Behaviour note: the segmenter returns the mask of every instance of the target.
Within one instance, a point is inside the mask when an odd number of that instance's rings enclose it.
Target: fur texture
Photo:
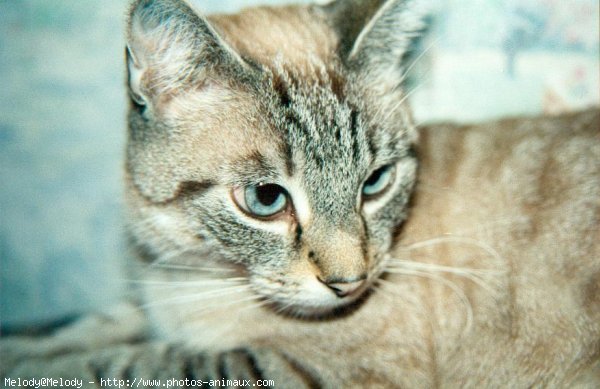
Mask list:
[[[341,385],[429,387],[442,386],[524,386],[567,385],[594,375],[598,368],[598,206],[599,190],[597,113],[570,118],[497,124],[497,129],[468,128],[425,132],[421,147],[423,169],[433,172],[419,183],[415,209],[404,229],[404,239],[394,247],[396,232],[406,218],[417,170],[414,148],[417,138],[402,87],[408,65],[402,61],[426,14],[421,2],[394,0],[365,4],[337,2],[325,7],[257,8],[235,16],[202,17],[184,2],[172,0],[136,1],[131,8],[128,36],[129,91],[132,97],[127,155],[127,196],[130,239],[139,259],[135,274],[154,329],[161,337],[193,349],[231,355],[227,350],[243,348],[262,372],[284,362],[308,385]],[[239,204],[238,193],[268,183],[285,189],[288,207],[270,219],[253,217]],[[390,188],[373,199],[363,194],[369,179],[388,167],[392,173]],[[231,366],[231,377],[253,368],[251,362],[248,368]],[[265,357],[262,350],[272,350],[280,357]]]
[[[87,319],[45,338],[4,338],[0,344],[3,356],[0,377],[66,377],[94,381],[100,388],[100,378],[132,379],[251,379],[273,379],[276,387],[445,387],[488,388],[507,387],[596,388],[600,380],[600,253],[598,234],[600,186],[600,112],[596,110],[557,117],[511,119],[471,126],[440,125],[422,129],[418,154],[421,166],[408,220],[397,240],[387,274],[371,297],[354,313],[334,320],[300,321],[264,312],[252,323],[228,306],[212,308],[216,328],[222,328],[225,319],[234,331],[239,320],[244,320],[244,330],[236,333],[246,339],[241,346],[223,351],[193,350],[147,338],[141,313],[121,307],[111,314]],[[232,340],[228,336],[214,339],[219,346]],[[204,331],[195,336],[211,336]]]
[[[407,51],[410,40],[423,25],[424,10],[416,7],[417,2],[389,1],[366,22],[348,54],[344,51],[333,26],[334,14],[348,10],[325,7],[257,8],[236,16],[203,18],[181,1],[137,1],[131,9],[128,40],[129,91],[132,99],[127,160],[127,194],[132,245],[150,265],[141,271],[141,289],[159,331],[170,338],[203,347],[232,347],[244,341],[244,322],[235,305],[225,318],[206,313],[213,307],[245,300],[251,323],[267,304],[280,313],[306,318],[334,315],[363,298],[383,271],[395,229],[401,224],[417,173],[413,147],[417,138],[402,90],[402,54]],[[289,205],[285,212],[267,220],[247,215],[235,194],[266,182],[284,188]],[[371,176],[378,177],[382,170],[389,174],[390,186],[381,196],[369,197],[361,193]],[[235,327],[228,315],[238,317]],[[225,335],[228,341],[216,339]]]

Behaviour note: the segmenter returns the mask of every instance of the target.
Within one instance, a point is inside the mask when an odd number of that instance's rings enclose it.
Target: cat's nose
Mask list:
[[[351,281],[345,282],[347,281],[328,282],[319,278],[318,279],[336,294],[340,298],[352,295],[360,289],[364,285],[366,281],[365,279],[361,279],[357,281]]]

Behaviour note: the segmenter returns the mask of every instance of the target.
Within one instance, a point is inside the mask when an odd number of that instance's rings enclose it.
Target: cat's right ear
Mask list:
[[[127,28],[127,44],[126,48],[128,89],[132,101],[135,105],[152,110],[160,103],[161,99],[179,91],[194,88],[198,89],[218,76],[239,75],[249,71],[249,67],[237,53],[223,40],[209,23],[189,6],[184,0],[138,0],[131,6]]]
[[[339,38],[339,53],[346,66],[367,86],[374,86],[385,94],[398,90],[405,78],[403,72],[407,67],[406,59],[416,38],[422,33],[427,26],[426,20],[433,10],[431,0],[337,0],[323,7],[333,27]]]

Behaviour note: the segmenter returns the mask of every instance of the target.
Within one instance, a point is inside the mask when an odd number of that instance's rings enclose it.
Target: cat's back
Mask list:
[[[441,382],[498,385],[501,381],[508,385],[548,386],[596,383],[600,380],[600,174],[600,114],[598,109],[556,117],[508,119],[488,124],[461,127],[445,125],[423,129],[421,143],[421,180],[417,187],[414,210],[404,230],[404,245],[435,238],[442,243],[426,252],[413,254],[415,258],[448,265],[500,270],[498,274],[486,280],[488,291],[464,279],[456,281],[464,291],[473,309],[473,329],[452,342],[440,341],[438,350],[443,367],[439,373]],[[447,311],[435,314],[441,323],[455,313]]]
[[[470,201],[469,214],[487,215],[489,222],[501,225],[503,221],[515,223],[519,219],[520,229],[505,232],[512,243],[521,242],[528,245],[548,239],[548,243],[565,248],[567,244],[571,245],[570,255],[577,256],[598,246],[599,240],[597,236],[600,217],[600,110],[591,110],[583,112],[555,117],[523,118],[508,119],[482,125],[460,126],[435,126],[422,130],[422,169],[427,171],[422,180],[422,192],[434,185],[443,192],[446,187],[449,195],[447,217],[458,224],[461,213],[456,210]],[[580,239],[568,239],[576,236]]]
[[[600,242],[598,235],[600,208],[600,115],[597,110],[556,117],[517,118],[470,126],[438,125],[422,129],[418,153],[421,166],[409,218],[403,227],[386,275],[366,302],[353,314],[331,321],[303,323],[280,321],[275,335],[258,343],[284,350],[317,376],[329,377],[327,382],[358,383],[364,387],[592,387],[600,380]]]

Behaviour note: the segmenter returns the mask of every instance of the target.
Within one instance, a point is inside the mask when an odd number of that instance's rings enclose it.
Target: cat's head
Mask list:
[[[154,264],[181,264],[199,269],[221,267],[239,270],[254,294],[287,312],[308,316],[328,314],[357,301],[380,274],[396,229],[405,218],[407,205],[415,179],[417,162],[411,148],[417,138],[402,86],[408,66],[405,58],[412,40],[424,26],[421,2],[398,0],[362,2],[341,0],[325,6],[249,10],[237,16],[201,17],[187,2],[174,0],[141,0],[131,6],[127,40],[128,87],[131,98],[126,168],[130,236],[145,260]]]

